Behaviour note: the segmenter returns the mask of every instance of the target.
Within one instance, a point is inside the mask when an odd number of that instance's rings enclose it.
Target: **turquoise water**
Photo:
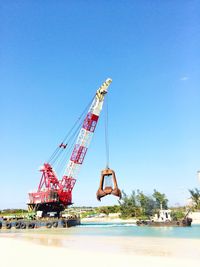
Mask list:
[[[22,230],[17,230],[13,228],[10,230],[0,230],[0,237],[5,235],[12,235],[22,237],[27,234],[33,234],[33,236],[40,234],[44,234],[45,236],[50,235],[69,236],[73,237],[74,236],[105,236],[136,237],[148,237],[179,238],[183,238],[200,239],[200,225],[194,224],[190,227],[150,227],[146,226],[142,227],[136,226],[135,224],[125,223],[83,223],[79,226],[68,228],[57,228],[51,229],[41,228],[29,230],[30,229]]]
[[[176,238],[191,238],[200,239],[200,225],[194,225],[194,224],[190,227],[139,227],[134,224],[120,223],[86,223],[73,228],[68,229],[68,233],[70,233],[74,235],[87,235],[110,236],[125,236],[148,237],[155,237]]]

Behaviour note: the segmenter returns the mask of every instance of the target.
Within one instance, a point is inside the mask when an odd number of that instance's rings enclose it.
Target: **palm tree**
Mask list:
[[[195,189],[189,189],[190,195],[191,193],[191,198],[195,206],[195,208],[198,208],[196,209],[200,208],[200,190],[197,188],[193,188]]]
[[[154,192],[152,196],[155,198],[157,204],[160,208],[162,211],[162,207],[163,208],[167,209],[167,205],[168,199],[167,200],[166,195],[161,193],[154,189]]]

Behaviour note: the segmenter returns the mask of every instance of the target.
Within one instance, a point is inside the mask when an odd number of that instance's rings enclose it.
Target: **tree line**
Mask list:
[[[149,217],[154,215],[159,209],[167,209],[168,207],[168,200],[165,194],[160,192],[155,189],[152,195],[147,195],[143,193],[144,192],[139,190],[135,191],[132,191],[132,192],[129,197],[125,192],[122,192],[122,198],[119,202],[121,213],[121,217],[124,218],[130,217],[143,218],[149,218]]]
[[[153,215],[157,211],[160,209],[167,209],[168,207],[168,200],[165,194],[161,193],[158,191],[154,189],[154,190],[153,194],[149,196],[149,195],[144,194],[143,191],[138,190],[136,191],[132,191],[131,195],[127,195],[123,190],[122,192],[122,196],[121,200],[118,201],[119,205],[99,207],[95,209],[96,213],[102,213],[106,214],[113,213],[120,213],[122,218],[128,218],[132,217],[137,218],[147,218]]]
[[[106,214],[115,213],[120,213],[122,218],[129,218],[131,217],[144,219],[152,216],[159,211],[159,209],[168,209],[168,200],[165,194],[158,191],[154,188],[153,195],[148,195],[144,194],[143,191],[139,190],[133,191],[129,196],[122,190],[122,198],[118,202],[119,205],[110,206],[106,206],[93,208],[91,206],[91,211],[85,214],[102,213]],[[190,198],[192,201],[192,210],[195,211],[200,210],[200,189],[196,188],[188,190],[190,194]],[[19,214],[26,213],[28,210],[20,209],[5,209],[0,211],[0,216],[8,214]],[[181,208],[172,209],[172,214],[171,212],[172,217],[180,218],[184,216],[185,207],[179,207]]]
[[[119,200],[119,205],[111,206],[98,207],[95,212],[108,214],[111,213],[120,213],[122,218],[129,218],[131,217],[144,219],[149,218],[159,211],[161,209],[168,209],[168,200],[165,194],[158,191],[154,188],[153,195],[148,195],[144,194],[143,191],[138,190],[134,191],[129,195],[122,191],[122,197],[120,201]],[[190,208],[194,211],[200,210],[200,190],[196,188],[188,190],[190,194],[190,198],[192,201],[192,205]],[[184,217],[185,211],[185,207],[180,207],[178,208],[171,208],[172,212],[171,213],[172,218],[177,219]]]

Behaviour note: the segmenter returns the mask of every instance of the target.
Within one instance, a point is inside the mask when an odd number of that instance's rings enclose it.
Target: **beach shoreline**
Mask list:
[[[71,266],[93,266],[97,267],[104,266],[128,266],[126,267],[138,265],[143,266],[161,266],[166,267],[170,266],[178,267],[199,266],[200,254],[200,239],[194,239],[159,238],[145,237],[127,237],[87,236],[58,235],[49,233],[34,233],[17,234],[1,233],[0,238],[1,262],[4,267],[18,266],[23,267],[27,266],[31,267],[37,265],[41,266],[43,265],[54,266],[61,265],[67,262],[74,265]]]

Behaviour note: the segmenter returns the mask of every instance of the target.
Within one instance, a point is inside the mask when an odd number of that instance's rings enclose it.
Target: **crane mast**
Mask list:
[[[76,181],[81,165],[82,165],[89,146],[97,124],[102,109],[105,96],[107,92],[108,88],[112,81],[109,77],[96,92],[95,96],[84,120],[76,141],[72,151],[72,153],[66,168],[64,175],[61,180],[58,179],[56,174],[53,168],[50,163],[44,163],[41,169],[42,175],[38,188],[37,192],[29,193],[29,201],[28,206],[30,210],[41,211],[45,213],[52,211],[59,212],[65,209],[68,205],[72,204],[72,191]],[[65,149],[67,146],[62,143],[59,147]]]

